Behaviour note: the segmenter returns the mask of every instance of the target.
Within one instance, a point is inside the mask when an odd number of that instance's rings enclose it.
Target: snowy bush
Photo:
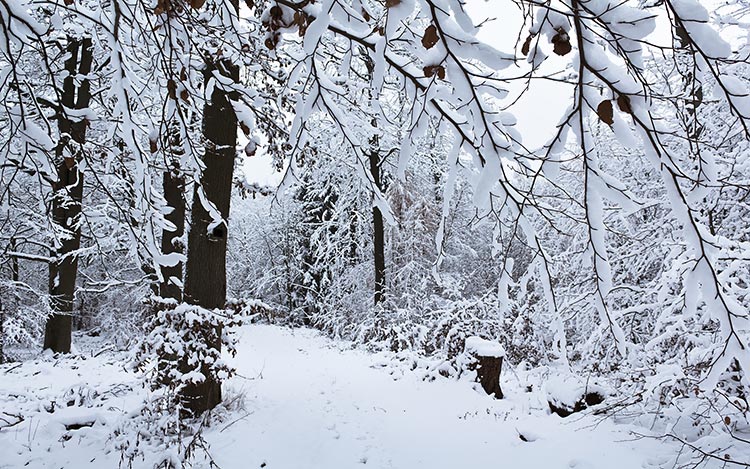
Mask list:
[[[242,323],[241,315],[233,309],[227,309],[223,311],[209,310],[193,305],[155,298],[152,303],[154,308],[154,314],[145,327],[147,332],[136,354],[136,367],[149,375],[151,384],[155,389],[165,385],[178,392],[187,384],[202,382],[208,376],[220,382],[232,376],[234,371],[222,358],[222,348],[229,354],[234,355],[236,341],[235,328]]]
[[[27,355],[26,350],[37,347],[43,334],[43,328],[48,312],[48,306],[45,298],[32,291],[25,285],[18,283],[0,281],[0,332],[0,363],[16,359]]]
[[[151,454],[162,454],[153,462],[155,467],[168,469],[190,467],[198,452],[210,460],[210,453],[202,435],[202,428],[221,418],[223,412],[221,408],[197,418],[187,409],[181,392],[188,386],[204,382],[208,378],[219,384],[234,376],[235,370],[222,359],[222,352],[235,356],[236,329],[248,314],[259,314],[267,309],[261,302],[232,300],[224,311],[210,310],[192,305],[154,297],[150,299],[153,315],[145,327],[146,335],[135,354],[135,367],[144,373],[144,385],[153,390],[142,406],[120,425],[113,434],[114,445],[122,454],[122,460],[127,464]]]

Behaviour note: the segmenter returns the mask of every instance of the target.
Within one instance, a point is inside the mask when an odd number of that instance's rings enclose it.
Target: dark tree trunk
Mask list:
[[[476,356],[477,362],[476,368],[477,374],[477,379],[486,393],[489,395],[493,395],[497,399],[503,399],[503,393],[500,387],[499,380],[503,361],[503,357],[485,356],[480,356]]]
[[[0,364],[3,364],[5,361],[4,349],[5,343],[4,326],[5,316],[5,311],[2,299],[2,296],[0,296]]]
[[[203,133],[205,140],[205,155],[203,159],[205,166],[200,179],[200,186],[196,185],[192,203],[191,222],[188,238],[188,252],[186,265],[184,293],[185,301],[207,309],[224,308],[226,300],[226,253],[228,229],[228,219],[237,141],[237,118],[225,92],[216,86],[209,101],[204,108],[203,123]],[[182,392],[183,406],[197,415],[216,406],[221,400],[221,386],[207,370],[202,370],[206,378],[203,382],[186,386]],[[235,81],[239,82],[239,67],[227,61],[206,64],[204,75],[206,84],[215,70]],[[200,191],[218,210],[223,220],[217,224],[203,205]],[[219,341],[207,345],[220,350],[221,345]],[[238,11],[238,2],[233,0],[233,4]],[[207,332],[206,336],[221,337]]]
[[[382,214],[379,208],[373,205],[373,244],[375,284],[374,301],[375,307],[383,302],[385,298],[385,240],[383,220]],[[378,135],[373,135],[370,139],[370,149],[368,155],[371,175],[374,183],[378,190],[383,192],[384,188],[382,182],[380,149]],[[373,76],[375,64],[371,56],[365,52],[363,56],[368,73],[370,80]],[[377,118],[373,117],[371,122],[373,129],[377,128]],[[368,88],[368,98],[371,102],[372,98],[371,93]]]
[[[173,158],[171,166],[166,169],[163,176],[163,187],[164,197],[167,203],[173,210],[164,217],[176,226],[175,231],[162,231],[161,249],[163,254],[178,253],[184,253],[183,239],[185,224],[185,218],[184,179],[180,171],[178,160]],[[182,287],[170,279],[177,279],[181,284],[182,280],[182,261],[172,266],[161,266],[161,272],[163,280],[160,286],[160,297],[165,298],[171,298],[182,302]]]
[[[5,338],[4,329],[5,313],[5,309],[2,296],[0,294],[0,364],[5,363]]]
[[[185,294],[186,301],[207,308],[223,308],[226,297],[226,270],[227,220],[229,213],[231,191],[237,140],[237,119],[225,93],[216,87],[210,101],[204,108],[203,133],[206,140],[205,155],[203,159],[205,166],[200,179],[200,187],[196,185],[192,204],[190,229],[188,239],[188,255],[186,267]],[[224,221],[209,228],[214,221],[202,203],[201,189],[207,200],[217,208]],[[229,76],[235,80],[239,80],[238,67],[230,66]]]
[[[376,306],[385,300],[385,240],[383,218],[380,208],[373,206],[373,237],[374,257],[375,285],[374,302]],[[373,149],[369,155],[370,170],[375,184],[378,189],[382,191],[383,187],[381,182],[380,159],[378,152]],[[372,139],[375,143],[374,148],[377,148],[377,137]]]
[[[11,258],[11,280],[14,282],[18,282],[20,279],[20,271],[18,257],[13,255]],[[12,252],[15,252],[17,248],[17,242],[15,238],[11,238],[9,247]]]
[[[0,364],[5,363],[5,340],[4,327],[5,315],[6,313],[2,295],[0,295]],[[18,282],[20,272],[18,258],[12,255],[11,260],[11,280],[14,282]],[[9,244],[9,248],[11,252],[15,252],[17,247],[15,238],[11,238]]]
[[[359,221],[358,220],[358,213],[356,210],[352,210],[350,214],[349,239],[349,244],[348,259],[351,265],[355,264],[358,258],[358,247],[357,230]]]
[[[92,46],[90,38],[68,38],[67,50],[70,55],[64,64],[68,74],[63,83],[61,110],[58,123],[60,138],[56,153],[57,182],[53,185],[52,210],[53,223],[57,226],[59,239],[54,258],[49,267],[49,286],[52,314],[47,321],[45,329],[44,348],[57,352],[70,353],[72,328],[72,313],[77,273],[78,258],[75,253],[80,247],[81,234],[80,219],[83,188],[83,174],[79,170],[77,165],[82,155],[82,148],[85,141],[87,123],[85,119],[75,121],[66,114],[65,109],[84,109],[88,107],[91,96],[89,80],[82,80],[76,97],[75,76],[90,74],[92,62]]]

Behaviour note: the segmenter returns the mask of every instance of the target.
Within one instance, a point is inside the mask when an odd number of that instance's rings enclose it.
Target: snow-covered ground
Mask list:
[[[577,414],[564,419],[549,413],[542,392],[525,393],[511,372],[504,376],[506,399],[494,401],[464,380],[440,379],[425,382],[423,374],[392,365],[385,355],[371,354],[325,338],[311,330],[254,325],[243,327],[235,363],[239,374],[227,385],[226,398],[244,398],[244,407],[204,432],[214,462],[223,469],[269,468],[302,469],[330,469],[363,467],[412,469],[511,468],[584,468],[629,469],[667,465],[679,448],[659,440],[634,438],[628,426],[615,424],[589,413]],[[13,420],[12,415],[22,415],[25,421],[0,431],[0,468],[117,468],[121,454],[113,447],[111,433],[126,412],[137,408],[146,391],[141,388],[135,375],[123,368],[123,355],[103,353],[94,358],[90,352],[61,360],[45,357],[19,364],[0,365],[0,419]],[[93,421],[93,426],[66,430],[67,424]],[[135,460],[132,467],[151,467],[149,458]],[[200,458],[197,467],[209,467]]]

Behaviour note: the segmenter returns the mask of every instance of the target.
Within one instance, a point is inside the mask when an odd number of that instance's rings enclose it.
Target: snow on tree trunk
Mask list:
[[[385,297],[385,248],[384,223],[382,214],[380,210],[377,206],[373,206],[373,242],[374,256],[375,288],[374,299],[375,305],[382,303]],[[381,181],[380,158],[379,154],[374,148],[377,148],[377,137],[373,137],[373,148],[369,155],[370,169],[374,182],[378,189],[383,190]]]
[[[502,399],[503,395],[499,381],[505,351],[500,344],[474,336],[466,339],[464,349],[465,353],[471,357],[471,361],[470,368],[475,369],[477,373],[477,380],[488,395],[493,395],[497,399]]]
[[[57,159],[56,163],[57,179],[53,186],[53,192],[51,212],[56,232],[56,246],[55,259],[49,264],[49,287],[52,315],[48,318],[45,329],[44,348],[56,352],[69,353],[71,347],[72,313],[78,264],[77,251],[80,247],[81,236],[80,223],[81,207],[83,191],[83,174],[78,167],[86,137],[87,121],[82,115],[74,117],[69,115],[70,110],[84,110],[88,108],[91,96],[89,79],[82,79],[77,95],[75,82],[76,76],[85,76],[90,73],[93,58],[91,38],[69,38],[67,48],[68,57],[64,64],[68,74],[64,80],[61,98],[60,115],[58,123],[60,138],[56,153]]]
[[[174,253],[182,254],[184,252],[183,239],[185,228],[185,201],[183,193],[184,185],[184,179],[180,171],[179,162],[175,157],[163,174],[163,189],[165,201],[173,210],[164,217],[175,226],[174,231],[163,230],[161,244],[162,254],[167,255]],[[182,301],[182,278],[183,262],[177,262],[172,265],[161,265],[162,281],[160,285],[160,296],[164,298],[171,298],[178,301]]]
[[[230,94],[215,76],[222,75],[222,81],[239,82],[239,67],[227,60],[206,63],[204,78],[207,90],[212,88],[210,101],[205,104],[203,118],[203,133],[205,140],[204,168],[199,183],[195,185],[191,215],[191,224],[189,232],[184,295],[186,302],[208,309],[224,309],[226,300],[226,257],[229,211],[235,158],[236,154],[238,121],[230,100]],[[182,389],[181,396],[184,406],[196,415],[214,407],[221,402],[221,385],[203,363],[201,370],[205,380],[188,384]],[[215,337],[219,339],[208,345],[220,351],[221,331],[204,331],[203,337]],[[233,0],[232,5],[238,11],[238,2]],[[182,367],[189,371],[190,364],[184,363]],[[202,327],[214,327],[205,323]]]

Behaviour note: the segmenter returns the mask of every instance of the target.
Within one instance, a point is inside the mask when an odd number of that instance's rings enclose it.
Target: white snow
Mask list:
[[[545,384],[545,391],[547,395],[548,401],[553,403],[559,407],[564,407],[572,409],[584,396],[587,393],[597,393],[603,396],[607,395],[600,386],[588,382],[572,375],[560,375],[550,378]]]
[[[373,355],[327,339],[311,330],[254,325],[243,327],[235,363],[239,373],[225,389],[225,399],[244,397],[244,409],[204,432],[213,460],[223,469],[267,468],[272,469],[327,469],[364,467],[418,469],[493,467],[528,468],[643,468],[664,465],[680,448],[658,440],[633,438],[629,427],[581,413],[565,419],[549,414],[543,392],[526,393],[516,377],[503,376],[507,399],[494,400],[462,380],[438,379],[431,382],[422,380],[419,373],[396,367],[390,355]],[[118,468],[120,454],[107,442],[116,421],[136,409],[146,392],[137,386],[134,375],[123,370],[120,356],[106,353],[94,358],[38,359],[15,368],[11,365],[0,365],[0,412],[24,414],[26,421],[0,432],[0,468]],[[89,398],[76,400],[66,409],[50,414],[44,406],[70,391]],[[96,421],[93,426],[67,432],[61,423],[76,420]],[[150,457],[135,459],[133,468],[149,468]],[[195,467],[209,467],[199,459]]]
[[[465,351],[469,353],[473,353],[480,356],[489,357],[497,357],[495,358],[505,357],[506,354],[504,349],[501,344],[475,336],[466,338],[465,343]]]

